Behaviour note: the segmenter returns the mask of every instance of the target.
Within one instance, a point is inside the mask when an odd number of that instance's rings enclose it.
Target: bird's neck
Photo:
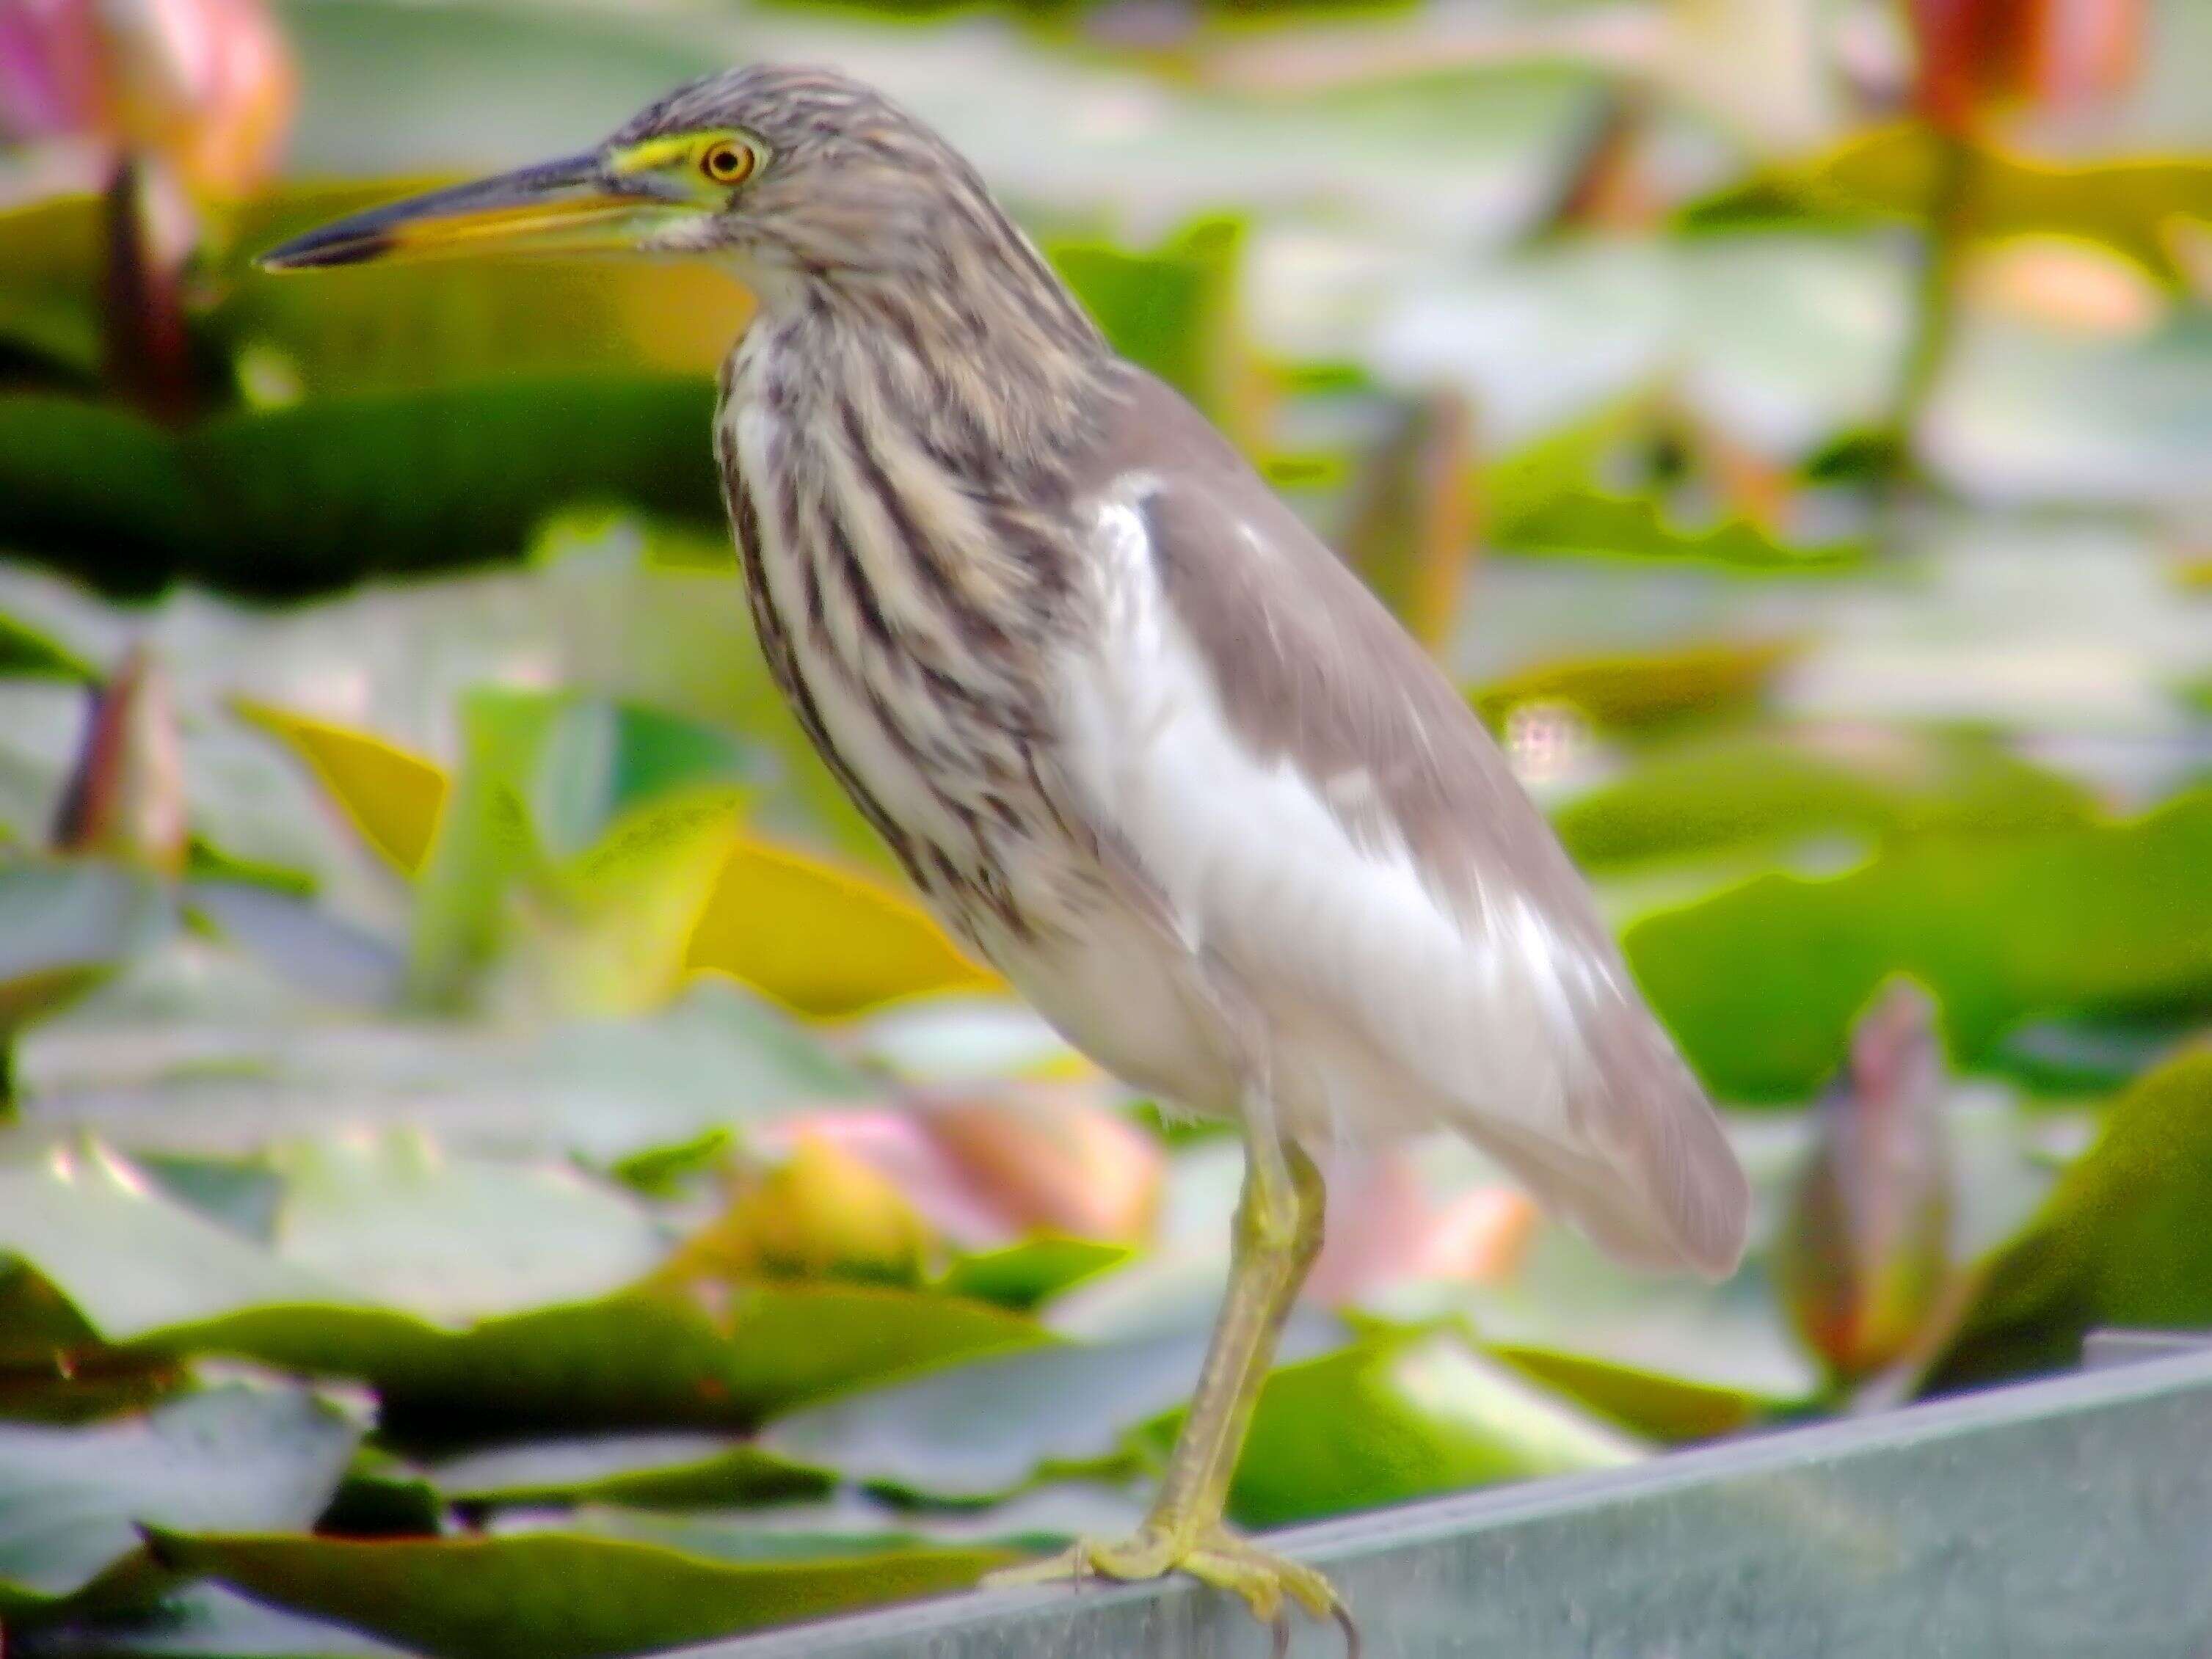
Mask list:
[[[887,421],[967,484],[987,491],[1007,474],[1056,467],[1087,444],[1116,360],[1085,313],[1041,262],[1036,274],[961,291],[940,276],[898,281],[842,274],[800,277],[761,294],[762,311],[732,361],[733,383],[777,398],[792,420]]]

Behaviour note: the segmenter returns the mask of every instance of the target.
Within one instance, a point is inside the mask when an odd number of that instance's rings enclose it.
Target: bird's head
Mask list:
[[[281,270],[492,252],[619,252],[722,257],[766,297],[810,277],[916,277],[967,235],[988,239],[998,216],[973,169],[935,134],[869,88],[831,71],[757,64],[698,80],[655,102],[592,149],[356,213],[292,240],[261,256],[264,267]]]

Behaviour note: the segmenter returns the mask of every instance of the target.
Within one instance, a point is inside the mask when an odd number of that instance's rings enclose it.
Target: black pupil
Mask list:
[[[738,170],[738,161],[733,152],[726,149],[718,149],[711,154],[709,159],[710,170],[717,175],[726,178],[733,174]]]

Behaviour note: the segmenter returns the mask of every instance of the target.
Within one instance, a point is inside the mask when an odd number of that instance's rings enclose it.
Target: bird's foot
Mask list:
[[[1348,1659],[1358,1659],[1361,1644],[1348,1610],[1326,1577],[1316,1569],[1268,1552],[1218,1523],[1182,1529],[1148,1524],[1126,1540],[1081,1539],[1057,1556],[991,1573],[982,1583],[990,1589],[1103,1577],[1125,1582],[1156,1578],[1177,1571],[1243,1598],[1258,1620],[1276,1629],[1278,1654],[1287,1647],[1285,1601],[1294,1601],[1316,1620],[1334,1621],[1345,1633]]]

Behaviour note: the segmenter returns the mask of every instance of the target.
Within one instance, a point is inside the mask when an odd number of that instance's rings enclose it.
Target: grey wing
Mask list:
[[[1482,1145],[1620,1257],[1725,1273],[1741,1254],[1749,1201],[1745,1179],[1701,1091],[1637,992],[1583,882],[1462,697],[1371,595],[1185,403],[1155,380],[1137,376],[1071,505],[1089,528],[1105,641],[1071,693],[1077,771],[1092,803],[1194,943],[1230,966],[1272,1020],[1282,1088],[1313,1129],[1374,1133],[1449,1125]]]

